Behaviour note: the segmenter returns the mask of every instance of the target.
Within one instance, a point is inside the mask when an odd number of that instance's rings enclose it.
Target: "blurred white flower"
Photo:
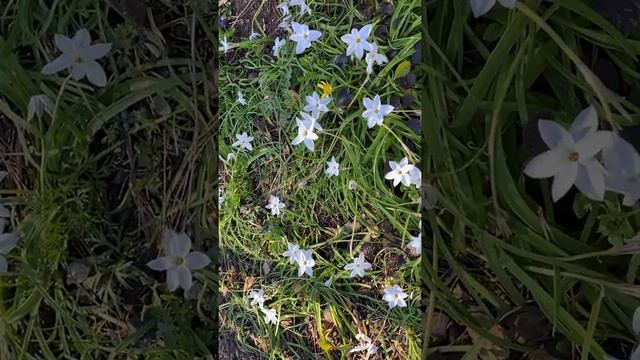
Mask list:
[[[306,0],[290,0],[289,2],[289,6],[296,6],[296,5],[300,7],[300,14],[304,14],[305,12],[310,15],[311,15],[311,10],[307,4],[306,5]]]
[[[346,52],[347,57],[354,54],[357,59],[362,59],[365,51],[372,51],[372,44],[368,40],[373,26],[369,24],[364,26],[360,29],[352,29],[351,33],[343,35],[341,38],[342,41],[348,45]]]
[[[565,195],[574,184],[583,193],[591,199],[602,201],[605,190],[605,170],[595,156],[612,141],[612,132],[604,131],[597,131],[598,122],[597,113],[591,105],[577,116],[569,131],[566,130],[556,122],[548,120],[538,120],[538,128],[542,139],[550,149],[532,159],[525,167],[524,173],[533,178],[544,178],[553,177],[552,192],[552,198],[555,203]]]
[[[422,181],[421,176],[421,171],[418,167],[414,165],[414,166],[410,173],[410,183],[414,185],[420,189]]]
[[[210,259],[206,254],[196,251],[191,251],[191,239],[184,233],[178,233],[166,228],[163,241],[164,255],[147,263],[148,267],[156,271],[166,271],[166,281],[168,289],[172,292],[181,287],[186,291],[190,289],[192,285],[192,271],[206,267],[210,263]]]
[[[407,244],[407,247],[411,249],[415,254],[420,255],[421,255],[422,243],[421,237],[421,233],[417,235],[419,236],[414,236],[410,235],[410,237],[411,241]]]
[[[223,48],[224,53],[227,53],[230,47],[226,37],[225,35],[221,41],[221,44]]]
[[[273,56],[278,57],[280,48],[286,43],[286,40],[284,39],[281,40],[279,37],[277,37],[272,48],[273,54]]]
[[[296,118],[296,120],[298,127],[298,134],[292,142],[292,145],[298,145],[303,142],[310,151],[314,151],[314,141],[318,139],[318,135],[314,131],[314,127],[316,127],[316,122],[307,120],[304,122]]]
[[[282,14],[283,17],[287,17],[290,13],[289,8],[289,3],[286,1],[282,3],[281,2],[278,6],[277,4],[277,8],[281,10]]]
[[[357,189],[357,182],[353,180],[349,180],[348,183],[348,188],[349,190],[353,190]]]
[[[281,28],[290,33],[294,31],[292,30],[291,25],[291,15],[288,15],[287,17],[286,15],[278,25],[279,28]]]
[[[10,251],[17,246],[18,238],[17,234],[12,232],[13,233],[6,233],[0,234],[0,273],[4,273],[8,271],[8,263],[5,257],[8,253]],[[3,231],[4,229],[4,218],[3,221]]]
[[[43,114],[46,112],[50,114],[53,109],[53,103],[51,99],[45,94],[38,94],[40,95],[35,95],[30,98],[27,109],[28,111],[27,120],[30,121],[35,116],[42,118]]]
[[[367,352],[367,356],[373,355],[377,352],[378,348],[372,341],[369,337],[359,331],[356,336],[356,340],[360,343],[348,352],[351,353],[365,351]]]
[[[269,324],[270,323],[275,324],[273,325],[277,324],[277,314],[275,309],[260,308],[262,312],[265,316],[265,323]]]
[[[77,81],[85,77],[92,83],[98,86],[102,87],[106,86],[107,80],[106,75],[102,67],[96,60],[101,58],[107,55],[112,47],[111,43],[97,43],[91,46],[91,37],[89,32],[85,29],[79,29],[72,39],[64,35],[55,34],[54,39],[56,47],[63,53],[42,68],[42,73],[46,75],[53,74],[65,69],[69,69],[73,79]]]
[[[614,135],[612,144],[603,150],[603,158],[606,169],[605,178],[605,182],[607,189],[624,195],[623,204],[626,206],[633,206],[640,198],[640,156],[634,147],[620,136]]]
[[[384,63],[388,62],[388,58],[383,54],[378,53],[378,47],[376,43],[371,43],[371,50],[366,54],[365,59],[367,66],[366,70],[367,74],[373,74],[373,68],[374,64],[382,65]]]
[[[368,128],[372,128],[376,125],[380,126],[383,122],[385,116],[392,112],[395,108],[391,105],[385,104],[381,104],[380,96],[376,95],[373,100],[367,97],[363,98],[363,104],[366,109],[361,115],[367,120]]]
[[[236,159],[237,157],[235,153],[234,152],[230,152],[227,156],[227,161],[231,161]]]
[[[360,253],[358,257],[354,259],[352,263],[345,265],[344,270],[351,271],[350,278],[357,277],[357,276],[364,277],[366,270],[371,269],[371,264],[366,261],[363,253]]]
[[[224,189],[221,187],[219,187],[219,193],[218,200],[218,204],[222,204],[224,202],[225,198]]]
[[[326,171],[325,169],[325,175],[326,173],[329,177],[334,176],[338,176],[339,174],[339,164],[336,160],[334,156],[332,156],[331,161],[327,162],[326,161],[327,167]]]
[[[286,207],[285,204],[280,201],[279,197],[275,196],[270,196],[269,204],[264,207],[271,210],[271,215],[278,216],[280,216],[281,212],[281,209],[283,209]]]
[[[263,288],[258,290],[252,290],[249,295],[249,297],[251,301],[250,305],[259,305],[260,308],[264,308],[263,307],[265,300],[264,296],[264,292]]]
[[[314,276],[313,275],[313,267],[315,263],[313,256],[312,250],[301,250],[298,254],[297,263],[299,267],[298,272],[298,276],[303,276],[301,275],[306,274],[310,277]]]
[[[253,147],[251,143],[254,139],[254,138],[250,136],[245,132],[241,133],[243,134],[236,134],[236,139],[238,140],[231,145],[234,147],[240,147],[241,149],[245,149],[251,151]]]
[[[395,187],[401,183],[406,186],[409,186],[411,182],[411,172],[413,171],[414,165],[408,163],[407,157],[403,157],[399,163],[393,161],[389,161],[389,163],[391,170],[385,175],[385,179],[389,180],[393,180],[393,187]]]
[[[260,35],[260,34],[256,32],[252,32],[249,37],[249,40],[253,40],[257,39]]]
[[[333,274],[329,279],[324,282],[324,286],[329,287],[331,287],[333,283]]]
[[[300,248],[297,244],[293,244],[289,242],[287,244],[288,249],[282,255],[289,258],[289,264],[292,264],[297,261],[300,252]]]
[[[497,1],[495,0],[470,0],[470,3],[474,18],[477,18],[485,14],[491,10]],[[512,9],[516,7],[516,0],[497,0],[504,7]]]
[[[321,37],[321,32],[316,30],[310,30],[308,26],[303,24],[300,24],[294,21],[291,24],[293,28],[293,34],[291,34],[290,39],[296,43],[296,54],[300,54],[312,45],[312,42],[317,40]]]
[[[313,128],[314,128],[319,131],[322,131],[323,129],[319,122],[317,117],[301,111],[300,114],[302,118],[301,122],[305,123],[309,123],[313,124]],[[296,120],[300,120],[297,117]]]
[[[245,105],[247,104],[246,100],[243,95],[243,93],[239,90],[237,93],[237,102],[241,104],[241,105]]]
[[[330,111],[327,105],[331,102],[332,98],[328,97],[321,98],[318,93],[314,91],[311,96],[307,96],[305,97],[307,104],[303,109],[305,111],[310,113],[314,118],[318,118],[322,113]]]
[[[409,296],[397,285],[392,286],[394,287],[386,288],[384,292],[383,300],[388,302],[389,308],[400,307],[406,307],[407,305],[404,299]]]

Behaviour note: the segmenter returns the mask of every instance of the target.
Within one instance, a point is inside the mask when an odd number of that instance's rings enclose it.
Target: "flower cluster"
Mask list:
[[[575,184],[576,188],[592,200],[602,201],[607,189],[624,195],[624,205],[632,206],[640,197],[640,157],[634,147],[627,142],[614,132],[598,130],[598,117],[594,106],[589,106],[578,115],[568,131],[558,123],[548,120],[538,120],[538,128],[542,139],[549,149],[531,160],[524,169],[525,174],[533,178],[544,178],[553,177],[551,193],[554,202],[559,201]],[[604,167],[598,157],[601,153]]]
[[[304,250],[300,249],[299,245],[293,244],[289,242],[287,243],[288,249],[282,255],[289,258],[289,264],[297,263],[298,267],[298,276],[302,276],[305,274],[312,278],[313,275],[313,266],[315,265],[315,261],[313,258],[313,253],[311,249]]]
[[[251,303],[249,304],[253,306],[257,305],[264,316],[265,323],[270,324],[268,323],[277,324],[278,320],[276,310],[274,309],[265,308],[264,305],[265,300],[264,293],[264,289],[260,289],[256,290],[252,290],[249,295],[249,298],[251,298]]]

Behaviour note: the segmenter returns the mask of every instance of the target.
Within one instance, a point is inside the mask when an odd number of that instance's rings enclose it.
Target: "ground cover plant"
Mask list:
[[[210,260],[214,237],[216,162],[213,73],[216,13],[209,1],[157,1],[150,5],[138,0],[108,1],[4,1],[0,2],[0,153],[1,187],[0,228],[0,359],[214,359],[217,347],[215,295],[217,288]]]
[[[417,77],[421,54],[420,29],[420,0],[383,1],[222,1],[220,11],[220,147],[219,221],[220,241],[220,358],[225,359],[245,358],[300,359],[324,358],[415,359],[420,357],[420,190],[421,112]]]
[[[424,274],[427,302],[423,355],[430,359],[633,359],[639,358],[640,292],[638,287],[640,208],[638,204],[640,159],[638,76],[637,70],[640,33],[637,28],[640,14],[637,1],[568,0],[564,1],[455,0],[427,2],[424,11],[425,110],[423,160],[426,181],[431,187],[433,209],[425,209]]]

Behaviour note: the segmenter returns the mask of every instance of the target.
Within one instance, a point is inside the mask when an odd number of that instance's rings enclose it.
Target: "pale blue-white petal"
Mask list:
[[[310,41],[314,41],[318,40],[321,36],[322,33],[319,31],[315,30],[311,30],[309,33],[309,39]]]
[[[608,171],[618,172],[631,174],[640,171],[640,156],[632,145],[622,138],[620,136],[614,135],[611,145],[604,148],[603,151],[603,158],[605,166]]]
[[[201,252],[195,251],[188,254],[186,258],[186,266],[191,270],[197,270],[205,267],[210,264],[211,260],[207,255]]]
[[[76,33],[72,39],[75,45],[76,49],[85,49],[89,47],[91,42],[91,37],[89,32],[85,29],[81,29],[76,32]]]
[[[75,63],[71,65],[70,71],[72,78],[76,81],[78,81],[85,77],[87,73],[88,67],[87,69],[86,63],[82,62],[83,63]]]
[[[297,42],[295,52],[296,50],[296,54],[300,54],[303,53],[307,46],[307,41],[303,40]]]
[[[192,285],[193,281],[192,279],[192,275],[189,269],[185,266],[178,266],[177,268],[176,266],[176,271],[178,279],[178,281],[181,287],[186,291],[190,289]]]
[[[495,4],[496,0],[469,0],[470,2],[471,9],[474,17],[477,18],[487,13]]]
[[[563,171],[570,162],[566,154],[566,152],[561,149],[552,149],[554,150],[549,150],[533,158],[525,167],[524,172],[527,176],[534,178],[546,178],[551,177]]]
[[[372,25],[370,24],[368,24],[364,26],[359,30],[359,33],[362,39],[365,40],[370,36],[372,29]]]
[[[579,164],[575,182],[576,187],[584,194],[593,200],[602,201],[604,197],[605,189],[604,170],[597,160],[594,159],[584,163]]]
[[[102,44],[95,44],[91,46],[85,51],[85,55],[87,59],[92,60],[100,59],[108,54],[112,47],[112,43],[104,43]]]
[[[189,252],[190,252],[191,248],[192,245],[191,240],[188,235],[185,234],[187,233],[182,232],[178,234],[177,239],[174,250],[176,251],[176,255],[183,257],[186,257]]]
[[[177,253],[175,246],[179,240],[178,239],[178,234],[174,231],[170,229],[166,228],[168,229],[165,229],[164,238],[163,236],[162,244],[164,248],[165,254],[172,256],[175,256]]]
[[[18,235],[15,233],[6,233],[0,235],[0,254],[6,254],[10,251],[17,246],[19,239]]]
[[[294,21],[291,23],[294,33],[301,33],[305,31],[304,27],[301,24]]]
[[[59,56],[49,63],[45,65],[41,71],[42,74],[49,75],[54,74],[69,67],[73,64],[73,57],[69,54],[64,53]]]
[[[169,269],[173,266],[174,262],[172,257],[167,256],[163,256],[150,261],[146,264],[149,268],[155,271],[165,271]]]
[[[590,106],[580,112],[572,124],[570,128],[570,132],[576,141],[585,135],[596,131],[598,127],[598,115],[596,110],[594,106]]]
[[[586,134],[582,139],[575,143],[575,148],[579,155],[579,161],[582,162],[588,159],[592,158],[602,150],[602,149],[611,144],[613,138],[612,135],[613,133],[609,131],[597,131]]]
[[[0,273],[6,273],[8,270],[8,264],[6,259],[4,256],[0,255]]]
[[[70,38],[64,35],[60,34],[55,34],[54,37],[54,41],[56,45],[56,46],[61,52],[66,53],[74,53],[76,50],[74,43]]]
[[[567,164],[564,170],[555,175],[553,179],[552,190],[552,198],[555,203],[567,193],[574,183],[577,175],[577,171],[578,167],[576,162],[571,162]]]
[[[86,73],[87,79],[92,83],[97,86],[102,87],[106,86],[107,82],[106,74],[100,64],[92,60],[88,60],[84,65]]]
[[[573,145],[573,141],[569,132],[560,125],[554,121],[541,119],[538,122],[538,129],[542,139],[549,148],[552,149],[558,146],[562,143],[566,143],[568,145]]]
[[[178,267],[174,267],[167,270],[166,277],[166,283],[169,291],[172,292],[176,290],[180,285],[180,283],[178,277]]]

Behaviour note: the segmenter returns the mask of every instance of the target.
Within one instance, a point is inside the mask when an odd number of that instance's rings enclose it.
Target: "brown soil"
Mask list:
[[[219,335],[219,345],[218,356],[219,360],[258,360],[263,359],[259,356],[254,354],[249,354],[242,351],[239,347],[237,342],[235,338],[235,334],[228,333],[224,333]]]

